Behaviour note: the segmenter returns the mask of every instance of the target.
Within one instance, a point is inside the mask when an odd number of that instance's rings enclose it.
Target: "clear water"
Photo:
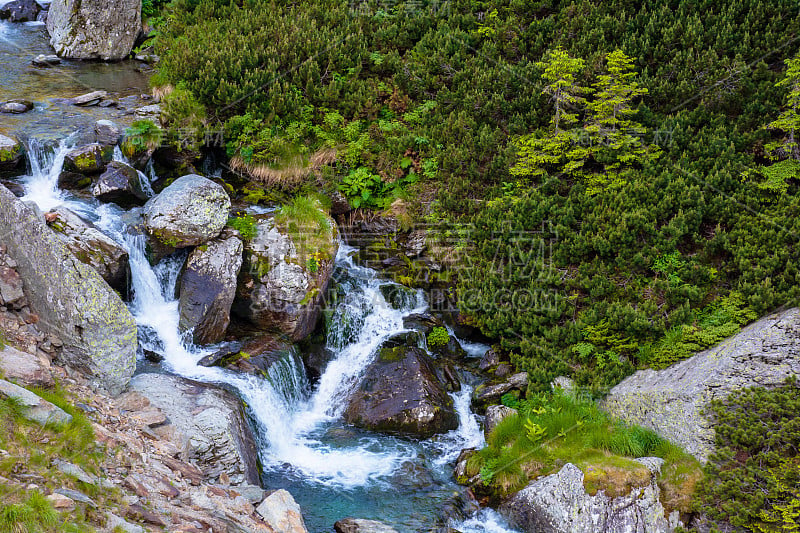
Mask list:
[[[31,60],[38,55],[53,53],[45,27],[42,23],[23,24],[0,21],[0,102],[13,99],[31,100],[35,106],[34,110],[20,115],[0,114],[0,127],[8,133],[22,133],[52,140],[60,139],[78,129],[91,128],[96,120],[104,118],[114,120],[122,125],[128,125],[134,118],[130,115],[125,115],[123,111],[92,107],[82,108],[69,104],[66,99],[97,90],[106,90],[115,97],[136,96],[149,93],[149,74],[142,72],[141,62],[129,60],[112,63],[72,61],[64,60],[60,65],[47,68],[39,68],[32,65]],[[138,102],[142,106],[148,102]]]
[[[258,437],[265,487],[289,489],[303,509],[309,532],[331,531],[334,521],[349,516],[380,520],[402,532],[435,531],[443,502],[462,491],[452,480],[452,464],[461,449],[485,445],[477,417],[468,410],[472,388],[466,384],[460,393],[451,394],[461,422],[457,430],[420,442],[381,435],[356,429],[343,423],[341,417],[348,396],[384,340],[403,331],[403,316],[428,308],[421,293],[400,310],[394,309],[383,298],[379,286],[389,283],[372,270],[355,265],[350,256],[356,250],[342,245],[336,259],[335,279],[345,295],[333,310],[326,345],[336,354],[315,386],[308,385],[301,361],[289,356],[271,368],[266,379],[213,367],[198,366],[197,362],[215,348],[195,346],[178,328],[178,303],[173,294],[185,256],[177,253],[152,267],[145,256],[145,238],[127,229],[122,210],[113,205],[74,199],[55,185],[64,156],[72,144],[69,137],[52,148],[30,141],[29,152],[33,159],[29,173],[21,178],[26,190],[26,198],[45,210],[61,205],[80,212],[129,251],[134,295],[129,305],[139,327],[141,346],[164,355],[163,368],[185,377],[211,383],[222,383],[237,391],[248,406]],[[450,525],[465,533],[504,533],[509,531],[496,513],[484,509],[464,521]],[[477,354],[483,345],[469,345],[470,352]]]

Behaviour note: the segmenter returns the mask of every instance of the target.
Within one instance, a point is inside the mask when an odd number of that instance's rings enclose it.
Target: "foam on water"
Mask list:
[[[24,180],[27,200],[35,202],[45,211],[62,204],[92,219],[97,227],[126,248],[129,254],[133,298],[129,306],[139,327],[139,340],[142,348],[155,351],[164,357],[163,366],[176,374],[203,382],[227,384],[239,392],[256,424],[261,447],[261,460],[266,471],[292,473],[304,482],[344,490],[386,484],[405,462],[416,459],[421,450],[430,450],[433,464],[442,467],[455,459],[462,448],[484,446],[483,435],[476,416],[469,409],[472,388],[464,384],[461,392],[451,394],[460,420],[458,429],[419,445],[403,440],[380,436],[363,436],[344,445],[334,444],[324,438],[327,430],[339,423],[348,397],[383,342],[391,336],[405,331],[403,317],[427,309],[421,291],[403,309],[393,309],[384,299],[380,287],[388,282],[379,278],[373,270],[355,265],[351,257],[355,249],[341,244],[336,260],[335,278],[343,289],[343,296],[331,311],[327,345],[335,354],[314,390],[310,390],[301,361],[296,357],[288,357],[270,367],[266,379],[221,368],[198,366],[198,360],[214,351],[215,347],[200,347],[191,343],[189,332],[181,333],[175,288],[187,254],[178,253],[166,258],[153,268],[146,255],[146,237],[127,227],[121,209],[112,204],[99,204],[74,200],[57,188],[57,181],[65,155],[73,145],[67,138],[54,151],[30,142],[31,172]],[[457,527],[466,533],[507,533],[497,515],[483,511]]]
[[[454,523],[449,526],[463,533],[516,533],[516,530],[510,528],[502,517],[495,511],[489,508],[483,508],[472,516],[463,521]]]

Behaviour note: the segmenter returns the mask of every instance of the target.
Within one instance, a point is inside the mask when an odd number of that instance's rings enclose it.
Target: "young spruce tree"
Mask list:
[[[599,169],[587,177],[587,186],[589,194],[595,194],[607,186],[621,181],[634,164],[639,164],[657,157],[660,150],[654,146],[644,145],[643,140],[646,129],[631,118],[637,111],[634,101],[648,92],[647,88],[641,87],[635,79],[636,73],[633,69],[633,60],[618,49],[606,55],[607,63],[607,72],[599,76],[594,86],[594,99],[586,105],[590,115],[585,129],[591,142],[590,152]]]
[[[516,142],[518,159],[510,171],[512,175],[538,177],[554,172],[575,173],[582,167],[587,151],[575,143],[575,134],[572,129],[578,121],[578,109],[587,102],[582,95],[588,92],[587,88],[581,87],[576,80],[576,76],[584,67],[584,59],[571,57],[566,51],[559,47],[547,53],[542,62],[537,63],[538,67],[544,69],[543,79],[548,82],[543,92],[550,95],[554,108],[548,131],[525,135]]]

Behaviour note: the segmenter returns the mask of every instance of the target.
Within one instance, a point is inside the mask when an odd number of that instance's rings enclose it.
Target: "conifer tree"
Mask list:
[[[511,175],[539,177],[550,171],[563,172],[574,172],[582,166],[586,151],[575,145],[575,135],[571,129],[578,121],[578,110],[586,101],[582,95],[588,92],[587,88],[581,87],[576,80],[576,76],[584,67],[584,59],[571,57],[563,48],[557,47],[546,55],[543,61],[537,63],[538,67],[544,69],[542,77],[548,83],[543,92],[550,95],[554,108],[549,129],[545,132],[538,132],[520,138],[516,143],[518,160],[510,170]]]
[[[777,142],[769,143],[766,147],[772,159],[782,159],[786,155],[796,161],[800,160],[800,145],[797,138],[800,128],[800,53],[794,58],[786,61],[787,70],[784,78],[776,84],[776,87],[786,87],[789,91],[786,101],[787,107],[776,120],[770,123],[767,127],[785,132],[785,137]]]
[[[590,193],[596,193],[611,182],[619,181],[633,164],[652,159],[657,156],[659,151],[657,147],[645,145],[642,140],[646,131],[643,126],[631,118],[637,111],[634,100],[648,93],[647,88],[641,87],[635,79],[637,74],[633,69],[633,60],[618,49],[606,55],[607,65],[605,74],[600,75],[594,85],[595,99],[586,105],[589,112],[588,122],[585,128],[591,144],[590,152],[596,162],[602,165],[602,169],[588,178],[588,188]]]

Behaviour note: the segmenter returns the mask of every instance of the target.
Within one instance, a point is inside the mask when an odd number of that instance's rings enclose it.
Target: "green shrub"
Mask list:
[[[444,327],[435,327],[430,332],[427,337],[427,345],[431,348],[443,347],[447,345],[450,341],[450,337],[447,331]]]
[[[203,145],[205,133],[206,112],[204,107],[185,86],[183,83],[180,83],[163,97],[161,104],[162,113],[161,120],[168,128],[167,133],[169,138],[178,149],[186,148],[196,149]]]
[[[784,386],[772,390],[752,388],[734,392],[723,401],[716,401],[711,404],[709,413],[714,423],[716,447],[705,468],[705,477],[699,485],[696,500],[697,509],[708,516],[718,531],[741,530],[759,532],[796,531],[800,520],[800,390],[793,379]]]
[[[227,225],[237,230],[244,241],[251,241],[257,234],[257,221],[249,213],[245,213],[228,219]]]
[[[125,139],[122,145],[122,149],[125,154],[129,156],[142,151],[154,149],[161,145],[164,139],[164,133],[162,129],[151,120],[146,119],[134,121],[129,128],[125,129]]]

